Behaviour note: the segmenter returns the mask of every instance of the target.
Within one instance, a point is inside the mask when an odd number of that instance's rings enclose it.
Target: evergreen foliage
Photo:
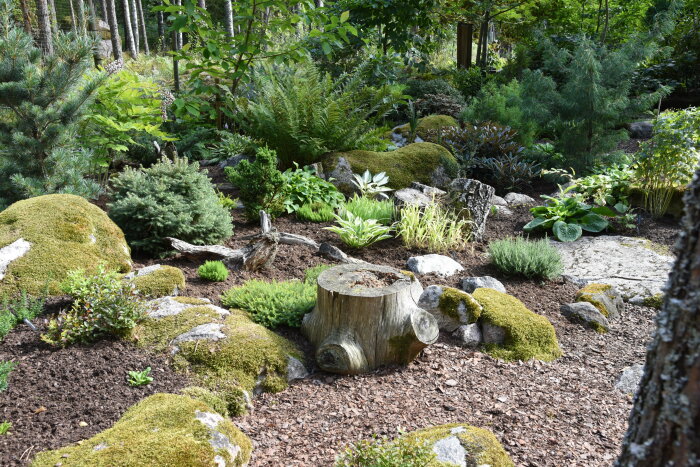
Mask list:
[[[509,237],[489,243],[488,249],[491,262],[503,273],[509,275],[518,275],[530,279],[546,279],[551,280],[561,275],[563,269],[561,257],[558,251],[547,239],[531,240],[520,237]]]
[[[34,45],[32,37],[13,22],[11,12],[12,2],[1,0],[0,5],[0,207],[22,198],[50,193],[68,193],[88,197],[96,196],[100,186],[84,177],[90,168],[91,153],[74,145],[76,124],[86,110],[86,104],[104,78],[104,74],[87,72],[91,64],[93,42],[89,38],[71,33],[57,33],[54,38],[55,54],[42,57],[42,51]]]
[[[160,162],[149,168],[132,169],[128,168],[113,180],[112,194],[114,199],[109,205],[109,214],[116,224],[120,226],[132,248],[151,253],[162,254],[169,250],[165,237],[173,237],[195,244],[209,244],[219,242],[231,236],[233,231],[231,220],[228,210],[221,206],[213,186],[207,175],[200,171],[198,163],[189,163],[187,159],[175,159],[173,162],[164,157]]]
[[[199,277],[208,281],[217,282],[224,281],[228,278],[229,272],[225,265],[220,261],[207,261],[198,268],[198,275]]]

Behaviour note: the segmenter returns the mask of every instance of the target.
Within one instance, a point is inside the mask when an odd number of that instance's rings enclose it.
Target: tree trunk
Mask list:
[[[57,34],[58,32],[58,24],[57,13],[55,4],[55,0],[49,0],[48,5],[50,8],[51,22],[51,26],[53,34]],[[24,1],[26,0],[21,0]]]
[[[20,0],[20,7],[22,14],[23,23],[24,29],[28,34],[32,34],[32,29],[29,9],[26,0]]]
[[[471,66],[472,56],[473,25],[461,22],[459,22],[457,28],[457,62],[458,68],[468,68]]]
[[[107,22],[108,22],[107,17],[108,19],[108,14],[106,6],[106,1],[108,0],[99,0],[104,21]]]
[[[132,26],[132,22],[130,10],[129,5],[129,0],[123,0],[124,14],[125,32],[127,49],[128,49],[133,59],[135,59],[138,55],[137,48],[136,50]]]
[[[162,11],[158,11],[156,14],[157,20],[158,41],[158,45],[157,50],[161,51],[165,50],[165,44],[166,40],[165,33],[164,20],[164,16]],[[162,7],[162,2],[160,4]]]
[[[89,13],[90,23],[90,29],[98,44],[102,40],[102,36],[98,30],[98,24],[96,12],[93,0],[88,0]],[[93,57],[96,69],[101,66],[102,59],[99,53],[99,48],[96,44],[93,48]]]
[[[49,17],[48,6],[46,0],[36,0],[38,25],[39,31],[39,42],[43,55],[53,55],[53,48],[52,35]]]
[[[74,7],[73,0],[69,0],[70,13],[71,21],[71,28],[73,31],[77,31],[77,20]]]
[[[303,318],[302,331],[316,347],[316,360],[320,368],[326,371],[343,374],[357,374],[390,364],[406,364],[415,358],[422,349],[436,341],[439,334],[438,323],[432,315],[416,306],[423,289],[415,277],[407,275],[391,267],[366,264],[347,264],[334,267],[323,272],[318,279],[317,304],[313,311]]]
[[[77,22],[78,31],[82,34],[86,34],[87,31],[85,18],[86,18],[85,6],[83,0],[77,0],[77,6],[78,4],[77,12],[77,16],[78,24]]]
[[[134,39],[135,48],[138,54],[140,48],[139,22],[138,8],[137,7],[136,0],[130,0],[131,22],[131,27]]]
[[[181,50],[183,46],[183,36],[182,32],[178,31],[176,31],[176,36],[175,34],[176,40],[176,50]],[[175,0],[175,4],[179,6],[182,6],[182,0]]]
[[[632,409],[628,431],[616,465],[621,467],[684,466],[700,465],[700,168],[685,195],[685,214],[676,249],[678,256],[669,278],[665,299],[657,317],[657,328],[647,352],[645,371]]]
[[[198,0],[198,7],[206,10],[206,0]]]
[[[233,11],[232,7],[231,0],[224,0],[225,18],[224,17],[225,26],[228,37],[232,38],[234,34],[233,23]]]
[[[106,20],[109,25],[114,58],[118,61],[123,61],[123,57],[121,39],[119,33],[116,11],[115,0],[102,0],[107,11]]]
[[[138,8],[140,22],[141,32],[141,36],[143,39],[144,50],[147,55],[150,53],[147,35],[146,28],[145,18],[142,4],[142,0],[136,0],[137,10]]]
[[[495,192],[494,188],[477,180],[462,178],[458,178],[451,183],[449,189],[449,195],[450,203],[456,206],[460,209],[468,212],[468,216],[472,222],[471,241],[482,241],[487,219],[490,212],[491,205],[491,201]]]

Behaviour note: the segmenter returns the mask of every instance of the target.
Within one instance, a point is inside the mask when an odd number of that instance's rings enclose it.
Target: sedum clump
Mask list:
[[[489,254],[491,262],[502,272],[508,275],[522,276],[531,279],[544,279],[551,280],[561,275],[563,271],[561,256],[558,251],[547,239],[531,240],[520,237],[510,237],[489,243]]]
[[[177,158],[172,161],[164,157],[161,161],[149,168],[132,169],[128,168],[112,181],[112,190],[113,200],[109,205],[109,214],[116,224],[120,226],[132,248],[153,254],[162,254],[170,250],[166,237],[174,237],[193,244],[215,244],[231,236],[233,232],[232,222],[228,210],[221,206],[216,192],[207,175],[199,170],[199,164],[195,162],[190,164],[186,158]]]
[[[426,441],[404,437],[400,437],[391,441],[384,437],[379,439],[376,435],[373,439],[360,441],[349,446],[336,458],[335,467],[392,467],[396,466],[409,467],[424,467],[433,464],[437,458],[430,444]]]
[[[208,281],[217,282],[225,281],[228,278],[229,272],[225,265],[220,261],[207,261],[198,268],[198,276],[203,279]]]

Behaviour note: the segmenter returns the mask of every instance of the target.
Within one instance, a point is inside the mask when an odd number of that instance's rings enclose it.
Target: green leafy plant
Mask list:
[[[544,142],[542,143],[536,143],[526,149],[523,153],[525,159],[546,169],[560,169],[565,167],[566,161],[564,155],[557,151],[554,145],[548,142]]]
[[[488,248],[490,261],[504,274],[522,276],[529,279],[554,279],[562,274],[563,268],[561,257],[557,249],[547,239],[531,240],[520,237],[511,237],[490,242]]]
[[[655,216],[659,217],[666,213],[675,188],[683,187],[690,182],[700,160],[700,108],[689,108],[681,111],[666,111],[659,115],[654,124],[654,132],[651,140],[643,143],[635,164],[635,175],[645,193],[645,206]]]
[[[329,222],[334,220],[335,210],[334,208],[324,203],[308,203],[302,205],[296,212],[297,217],[302,220],[314,222]]]
[[[16,367],[16,363],[11,361],[0,361],[0,392],[7,390],[8,386],[8,377],[11,371]]]
[[[30,321],[44,312],[45,297],[33,297],[23,291],[15,297],[3,297],[0,301],[0,340],[2,340],[14,327],[25,319]]]
[[[316,176],[313,167],[309,166],[300,169],[295,162],[295,169],[287,169],[283,174],[284,184],[284,202],[285,208],[288,213],[296,212],[303,204],[320,203],[336,208],[346,199],[333,184]]]
[[[145,369],[141,371],[127,371],[127,380],[130,385],[135,387],[140,386],[147,385],[153,382],[154,378],[150,376],[151,368],[150,366]]]
[[[417,205],[410,205],[402,208],[397,228],[398,233],[406,247],[413,248],[426,249],[431,252],[445,252],[452,249],[459,250],[465,248],[471,235],[471,224],[469,220],[465,219],[441,206],[437,202],[433,202],[423,209]]]
[[[338,226],[325,227],[324,229],[336,233],[344,243],[352,248],[363,248],[379,241],[386,239],[392,238],[390,233],[394,226],[387,226],[380,224],[376,219],[370,219],[366,220],[348,211],[346,211],[342,217],[337,215],[335,217]]]
[[[232,288],[224,292],[221,297],[222,305],[229,307],[243,309],[249,313],[253,321],[266,327],[273,328],[283,325],[294,327],[299,327],[304,314],[312,309],[316,301],[316,280],[318,276],[327,266],[320,266],[308,270],[304,281],[293,280],[289,281],[266,281],[253,279],[247,281],[244,285]]]
[[[524,232],[530,232],[536,230],[547,230],[551,229],[555,237],[562,242],[572,242],[581,237],[583,231],[594,232],[601,232],[609,226],[609,222],[605,217],[614,217],[618,214],[606,206],[592,206],[581,201],[581,197],[576,195],[566,196],[574,187],[570,187],[565,190],[561,190],[560,195],[556,197],[541,195],[547,201],[547,205],[535,207],[530,210],[535,218],[523,227]]]
[[[281,167],[288,168],[295,162],[306,165],[318,162],[322,156],[332,151],[346,151],[355,149],[382,150],[388,145],[381,137],[385,130],[378,127],[382,118],[401,100],[400,87],[387,85],[376,88],[366,86],[363,77],[365,70],[362,66],[334,81],[330,75],[321,73],[312,63],[292,67],[262,68],[253,75],[252,96],[236,113],[236,119],[242,130],[255,139],[265,143],[277,152]]]
[[[260,210],[265,210],[270,216],[275,217],[284,212],[285,184],[285,178],[277,168],[277,156],[274,150],[265,147],[257,149],[254,161],[242,160],[236,167],[226,167],[225,173],[231,183],[239,189],[239,196],[244,205],[246,217],[251,220],[258,219]]]
[[[387,185],[389,181],[389,177],[383,172],[378,173],[373,176],[368,169],[361,175],[357,174],[353,174],[353,179],[351,181],[358,189],[363,197],[367,197],[372,198],[381,193],[392,191]]]
[[[197,244],[208,244],[217,243],[231,236],[233,232],[231,217],[227,209],[221,206],[213,186],[206,174],[200,171],[198,163],[189,163],[187,159],[176,158],[172,161],[164,157],[160,162],[148,168],[133,169],[128,167],[117,177],[112,180],[112,192],[113,200],[109,205],[109,215],[122,230],[133,249],[161,255],[171,249],[165,237],[174,237],[187,242]]]
[[[9,430],[11,429],[12,425],[12,423],[8,421],[3,421],[0,425],[0,435],[5,435],[9,434]]]
[[[214,144],[210,151],[209,160],[216,162],[222,162],[228,159],[236,156],[245,155],[253,156],[259,146],[250,137],[236,133],[232,133],[225,131],[219,131],[218,134],[221,135],[221,141]]]
[[[198,268],[198,275],[199,277],[208,281],[217,282],[225,281],[228,278],[229,272],[225,265],[220,261],[207,261]]]
[[[73,299],[72,307],[66,312],[60,313],[58,317],[49,321],[47,332],[41,336],[43,341],[56,346],[64,346],[76,343],[87,343],[103,337],[125,337],[146,315],[146,306],[131,283],[121,280],[118,273],[107,271],[101,264],[94,275],[88,276],[81,270],[71,271],[62,286],[62,290]]]
[[[394,218],[396,209],[392,200],[378,200],[370,198],[364,196],[360,197],[356,195],[344,203],[341,210],[341,216],[346,212],[350,212],[355,216],[365,220],[373,219],[384,225],[390,225]]]
[[[219,204],[224,208],[229,210],[234,209],[238,206],[238,198],[231,198],[230,195],[227,195],[217,190],[217,195]]]
[[[354,444],[345,449],[338,457],[335,464],[336,467],[393,467],[397,466],[408,467],[426,467],[436,462],[436,455],[429,442],[402,437],[399,437],[392,441],[385,437],[379,438],[375,436],[373,440],[364,440]]]
[[[597,173],[581,178],[572,179],[573,190],[582,195],[583,202],[591,202],[599,206],[608,206],[617,212],[616,222],[620,223],[626,228],[633,228],[635,224],[635,218],[628,199],[629,189],[634,180],[634,171],[630,166],[610,166]]]
[[[530,186],[540,173],[540,169],[538,164],[530,162],[517,155],[508,154],[500,158],[487,158],[478,161],[478,167],[486,172],[485,181],[502,190],[509,191],[515,190]]]

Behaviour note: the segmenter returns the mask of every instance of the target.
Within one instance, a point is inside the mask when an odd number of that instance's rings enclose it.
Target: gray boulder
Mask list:
[[[623,393],[634,395],[637,391],[644,373],[644,364],[636,364],[624,368],[618,380],[615,385],[616,389]]]
[[[446,196],[447,192],[438,188],[429,186],[415,181],[411,183],[410,188],[417,190],[421,192],[429,197],[442,198]]]
[[[477,323],[471,323],[473,324],[461,325],[453,332],[452,336],[458,339],[463,346],[470,347],[476,347],[480,345],[483,340],[481,329]]]
[[[31,248],[32,244],[20,237],[19,239],[8,245],[0,248],[0,281],[4,278],[8,266],[12,262],[24,256]]]
[[[616,288],[606,284],[599,284],[591,283],[579,290],[576,295],[576,302],[588,302],[594,305],[605,316],[610,320],[617,319],[624,306],[624,302],[620,293]]]
[[[491,207],[491,214],[492,214],[494,218],[505,218],[509,217],[513,215],[513,211],[507,207],[503,206],[493,205]]]
[[[472,222],[472,239],[475,241],[482,241],[485,230],[486,221],[490,212],[491,202],[496,190],[492,187],[474,179],[459,178],[452,181],[449,190],[449,198],[454,207],[458,211],[464,210],[467,211]]]
[[[486,321],[482,321],[482,339],[485,344],[489,344],[502,345],[505,341],[506,335],[506,331],[502,327],[494,325]]]
[[[648,121],[641,121],[630,123],[628,127],[629,133],[631,138],[638,139],[648,139],[652,137],[653,133],[653,125],[652,121],[646,120]]]
[[[509,206],[528,205],[537,203],[537,201],[528,195],[517,193],[512,192],[505,195],[504,199],[508,204]]]
[[[577,303],[566,304],[562,304],[560,308],[561,313],[571,321],[582,324],[595,330],[602,333],[609,331],[610,324],[606,318],[595,306],[588,302],[575,302]]]
[[[217,341],[226,338],[226,336],[222,331],[223,325],[216,323],[209,323],[197,326],[173,339],[172,344],[175,345],[184,342],[198,341],[200,340]]]
[[[431,197],[418,190],[411,188],[406,188],[395,191],[393,195],[395,205],[400,208],[400,207],[416,205],[423,208],[429,205],[432,201]]]
[[[506,288],[500,281],[490,276],[482,276],[480,277],[471,277],[463,278],[460,282],[460,289],[461,289],[468,293],[472,293],[479,288],[490,288],[506,294]]]
[[[503,198],[494,194],[492,198],[491,199],[491,204],[497,206],[504,206],[504,207],[508,206],[508,202]]]
[[[288,356],[287,371],[287,381],[289,382],[306,378],[310,374],[306,368],[302,362],[296,358],[292,356]]]
[[[443,255],[433,254],[412,257],[408,259],[407,264],[408,269],[413,272],[419,274],[428,274],[433,273],[445,277],[449,277],[465,269],[459,263],[451,258]]]
[[[438,324],[440,330],[451,332],[455,331],[461,326],[469,325],[475,322],[481,312],[482,308],[480,304],[470,295],[460,290],[449,287],[443,287],[435,285],[431,285],[425,289],[419,298],[417,305],[434,316]],[[444,293],[449,293],[444,300]]]

